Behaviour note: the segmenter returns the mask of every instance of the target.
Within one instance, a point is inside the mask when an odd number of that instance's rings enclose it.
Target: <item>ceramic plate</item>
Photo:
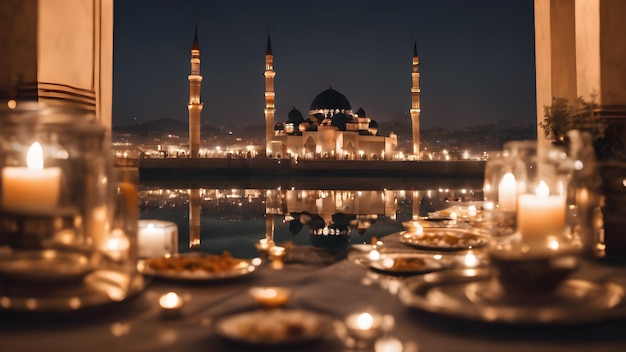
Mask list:
[[[435,271],[445,269],[446,266],[441,258],[437,259],[431,255],[425,255],[402,253],[392,253],[388,254],[381,254],[379,258],[375,260],[369,260],[368,267],[375,271],[391,275],[410,275],[421,274]]]
[[[482,247],[487,244],[487,237],[469,230],[448,228],[423,228],[423,234],[418,234],[407,232],[402,233],[400,237],[400,242],[406,245],[419,249],[445,251],[456,251]]]
[[[48,249],[42,250],[21,250],[11,251],[5,254],[0,254],[0,277],[6,277],[16,281],[39,284],[57,284],[75,282],[81,281],[85,276],[94,271],[95,266],[90,260],[88,255],[79,252],[63,251]]]
[[[150,258],[138,261],[138,271],[143,274],[154,277],[172,280],[191,281],[202,281],[223,280],[227,279],[238,278],[252,273],[256,270],[256,266],[252,264],[250,260],[237,258],[224,259],[217,255],[182,254],[171,258]]]
[[[413,278],[403,283],[398,294],[399,299],[408,306],[432,313],[455,318],[493,323],[535,325],[548,324],[570,325],[590,323],[613,317],[623,317],[626,312],[623,287],[610,281],[602,282],[594,282],[581,279],[568,279],[556,290],[548,293],[540,292],[533,294],[526,293],[517,295],[503,292],[492,278],[490,269],[462,269],[436,272]]]
[[[273,346],[306,343],[322,337],[332,323],[330,318],[312,311],[303,309],[259,309],[230,315],[218,320],[214,326],[216,334],[224,338],[249,345],[262,346]]]

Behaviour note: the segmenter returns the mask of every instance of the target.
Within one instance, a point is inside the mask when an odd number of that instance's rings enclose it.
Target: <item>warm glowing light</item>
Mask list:
[[[540,197],[548,197],[550,193],[550,190],[546,183],[543,181],[541,181],[539,185],[536,187],[535,191],[537,196]]]
[[[170,310],[180,308],[182,305],[182,298],[175,292],[171,291],[161,296],[159,300],[159,305],[164,309]]]
[[[464,259],[464,263],[466,267],[476,267],[478,264],[478,260],[477,258],[472,251],[469,251],[466,255]]]
[[[249,293],[257,302],[267,307],[278,307],[285,304],[290,298],[291,294],[291,290],[287,288],[275,287],[255,287],[250,289]]]
[[[378,250],[374,249],[369,252],[368,257],[371,260],[378,260],[380,258],[380,254]]]
[[[476,206],[472,205],[471,204],[468,208],[468,216],[473,217],[475,217],[477,215],[477,211]]]
[[[283,247],[278,246],[274,246],[269,249],[270,253],[271,256],[276,257],[282,257],[285,253],[285,248]]]
[[[28,151],[27,156],[27,163],[28,169],[33,170],[43,170],[43,151],[40,142],[36,142],[31,145]]]
[[[371,329],[373,325],[374,321],[374,320],[373,316],[369,313],[366,312],[359,314],[357,318],[356,319],[356,327],[363,330]]]
[[[8,100],[7,104],[8,108],[12,110],[15,109],[17,104],[15,100],[11,99],[12,100]]]
[[[498,189],[498,199],[499,205],[502,210],[509,211],[514,211],[516,207],[516,179],[512,173],[506,173],[499,184]]]
[[[574,166],[575,170],[579,170],[578,171],[583,169],[584,165],[584,164],[581,160],[578,160],[574,161]]]
[[[548,245],[547,243],[548,248],[555,251],[559,249],[560,245],[558,239],[552,236],[551,235],[548,239]]]

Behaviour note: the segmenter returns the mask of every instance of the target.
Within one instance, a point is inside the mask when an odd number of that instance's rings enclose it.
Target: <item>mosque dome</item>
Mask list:
[[[310,111],[321,110],[332,110],[347,111],[351,110],[351,105],[347,98],[341,93],[331,88],[329,88],[316,96],[311,104]]]
[[[366,113],[364,109],[363,108],[359,108],[356,113],[357,116],[360,117],[366,117]]]
[[[331,125],[336,127],[340,130],[345,131],[347,123],[349,120],[348,116],[342,113],[337,113],[332,117],[332,121]]]
[[[301,112],[295,108],[295,105],[292,110],[288,113],[288,122],[289,122],[300,125],[299,124],[305,121]]]

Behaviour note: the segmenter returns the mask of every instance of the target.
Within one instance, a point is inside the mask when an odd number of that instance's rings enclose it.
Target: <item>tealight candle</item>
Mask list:
[[[257,249],[262,252],[267,252],[271,249],[270,248],[274,247],[274,242],[273,240],[266,238],[262,238],[264,239],[260,239],[258,243],[256,245]]]
[[[518,198],[517,225],[521,236],[527,238],[537,238],[538,236],[555,235],[560,235],[565,227],[566,211],[566,206],[565,197],[558,195],[550,195],[550,190],[544,181],[541,181],[539,185],[536,189],[536,194],[522,194]]]
[[[37,141],[30,146],[27,155],[27,167],[5,167],[2,171],[2,205],[4,209],[21,213],[44,213],[52,211],[58,206],[60,189],[61,169],[57,167],[52,167],[44,168],[43,159],[43,151],[41,146]]]
[[[275,287],[255,287],[250,289],[249,293],[257,302],[266,307],[270,307],[272,308],[281,306],[285,304],[290,299],[291,295],[291,290],[287,288]]]
[[[162,310],[162,314],[166,317],[175,317],[180,315],[182,309],[183,303],[183,298],[175,292],[171,291],[161,296],[159,300],[159,304]]]
[[[379,314],[367,312],[363,312],[359,313],[354,313],[345,318],[345,324],[349,334],[356,340],[372,341],[379,337],[382,331],[382,318]]]
[[[272,262],[272,267],[275,269],[282,269],[284,265],[283,260],[284,257],[286,253],[285,252],[285,248],[283,247],[278,246],[274,246],[269,249],[269,255]]]

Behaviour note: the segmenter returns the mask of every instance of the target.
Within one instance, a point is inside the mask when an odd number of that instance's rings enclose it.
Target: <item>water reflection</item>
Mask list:
[[[164,188],[154,185],[140,185],[140,219],[157,219],[175,222],[179,229],[179,251],[199,250],[211,253],[220,253],[227,249],[236,256],[250,258],[257,255],[254,244],[262,238],[272,239],[277,244],[292,241],[297,245],[323,247],[340,247],[350,243],[369,243],[373,237],[379,238],[403,230],[402,222],[415,219],[430,212],[467,202],[482,200],[482,190],[474,184],[470,187],[448,188],[443,185],[425,189],[380,189],[381,184],[365,186],[358,190],[346,189],[308,189],[295,187],[268,189],[246,188],[216,189],[209,186],[189,188]]]

